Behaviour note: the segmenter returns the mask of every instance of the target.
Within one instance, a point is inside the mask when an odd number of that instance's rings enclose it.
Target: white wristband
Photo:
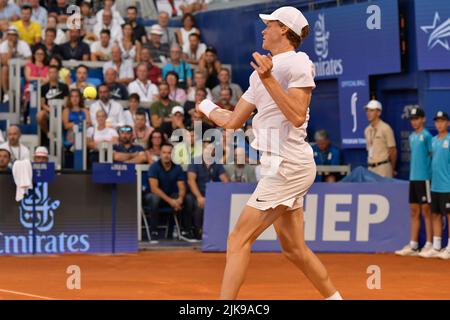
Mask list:
[[[210,113],[214,110],[221,107],[215,104],[211,101],[207,99],[206,99],[202,101],[199,106],[199,110],[203,113],[209,118]]]

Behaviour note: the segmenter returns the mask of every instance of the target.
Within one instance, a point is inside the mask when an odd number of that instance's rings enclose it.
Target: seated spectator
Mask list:
[[[77,89],[81,91],[79,92],[83,92],[85,88],[89,86],[93,86],[92,84],[87,82],[88,74],[88,70],[87,66],[83,65],[79,65],[76,69],[76,81],[69,86],[69,89]]]
[[[184,111],[183,107],[179,106],[175,106],[172,108],[171,115],[171,121],[169,122],[163,122],[160,129],[168,140],[170,140],[171,137],[173,132],[174,131],[178,129],[183,129],[185,128],[184,123]]]
[[[150,164],[159,161],[160,158],[161,146],[166,143],[166,141],[163,134],[162,133],[159,129],[154,129],[151,133],[148,140],[147,149],[145,150],[145,154],[147,159],[147,163]]]
[[[109,90],[107,85],[103,84],[98,87],[98,100],[90,106],[90,113],[93,124],[95,126],[97,125],[96,121],[95,116],[98,110],[104,110],[107,115],[107,119],[111,121],[113,127],[116,128],[123,125],[124,123],[123,108],[121,104],[116,101],[110,99],[110,95]]]
[[[80,129],[82,126],[84,121],[86,121],[86,125],[88,128],[91,124],[91,118],[88,110],[85,106],[83,98],[81,92],[77,89],[71,89],[69,94],[69,98],[66,106],[63,110],[62,114],[63,128],[66,132],[64,140],[64,146],[69,147],[73,145],[74,139],[74,128],[76,124]]]
[[[99,35],[101,30],[105,30],[105,29],[110,31],[111,39],[113,42],[118,41],[122,38],[123,34],[122,33],[122,28],[121,30],[120,24],[118,24],[113,21],[113,13],[109,10],[104,10],[102,13],[103,20],[99,21],[97,13],[97,23],[94,27],[93,32],[95,35]]]
[[[229,178],[227,175],[223,165],[209,161],[205,161],[210,155],[212,144],[206,144],[205,142],[202,164],[190,164],[187,171],[188,183],[191,193],[195,198],[194,223],[195,233],[196,239],[201,239],[203,221],[203,217],[205,205],[205,200],[206,184],[209,182],[229,182]]]
[[[114,3],[115,5],[115,0],[105,0],[103,3],[104,7],[100,10],[97,12],[96,17],[97,23],[105,23],[104,16],[104,12],[109,11],[111,12],[111,18],[113,21],[113,23],[119,26],[125,23],[125,22],[121,15],[115,8]]]
[[[159,14],[158,19],[158,23],[161,28],[163,32],[163,34],[161,38],[161,43],[166,43],[170,46],[171,45],[177,41],[176,39],[175,30],[172,29],[168,27],[170,18],[168,13],[164,11],[160,11]]]
[[[111,142],[114,144],[118,144],[118,135],[116,130],[108,126],[106,121],[107,115],[105,111],[100,108],[96,113],[96,121],[97,125],[94,127],[89,127],[86,134],[87,138],[87,147],[90,152],[89,155],[89,163],[98,162],[99,160],[99,153],[98,155],[99,145],[103,142]]]
[[[180,166],[173,163],[171,157],[173,146],[169,144],[164,144],[161,148],[161,157],[159,161],[153,163],[150,167],[148,173],[149,184],[151,189],[151,193],[145,196],[145,201],[149,207],[151,239],[156,241],[159,237],[158,231],[159,213],[159,208],[164,207],[170,207],[176,212],[180,214],[184,222],[185,240],[191,240],[192,234],[186,229],[190,229],[189,221],[192,220],[191,214],[191,210],[183,210],[183,205],[185,201],[186,189],[185,183],[186,179],[185,174]]]
[[[82,41],[80,34],[80,29],[70,29],[68,32],[69,36],[69,40],[61,45],[61,55],[64,60],[79,60],[88,61],[90,58],[90,49],[88,44]]]
[[[95,14],[93,14],[93,11],[91,7],[91,1],[89,0],[83,0],[80,5],[80,9],[82,17],[81,18],[83,21],[83,28],[90,37],[92,33],[93,34],[94,27],[97,23],[97,19]]]
[[[233,111],[235,107],[235,105],[231,104],[231,99],[232,95],[231,88],[222,88],[220,92],[220,96],[219,100],[216,101],[217,105],[223,109],[231,111]]]
[[[177,73],[172,71],[168,71],[165,77],[165,80],[169,87],[169,97],[171,100],[179,102],[180,104],[184,104],[187,99],[186,95],[186,91],[178,86],[179,82],[179,78]]]
[[[136,93],[131,93],[128,99],[129,100],[129,104],[128,109],[124,111],[124,124],[134,127],[135,125],[137,111],[140,110],[144,111],[146,117],[145,122],[148,127],[151,127],[149,119],[148,114],[144,109],[140,108],[139,107],[140,102],[140,98],[138,94]]]
[[[206,49],[204,54],[200,60],[198,70],[206,73],[206,85],[209,89],[213,89],[215,87],[219,84],[218,75],[222,68],[220,62],[217,57],[217,52],[215,48],[210,47]]]
[[[41,43],[41,33],[42,35],[41,25],[37,22],[32,21],[31,18],[32,12],[32,8],[28,4],[24,4],[21,8],[21,19],[12,23],[17,29],[19,34],[19,38],[24,41],[30,46],[32,46],[37,43]]]
[[[5,19],[11,21],[15,21],[19,19],[20,17],[20,9],[14,2],[10,2],[7,0],[0,0],[0,19]]]
[[[134,119],[134,125],[133,138],[135,139],[135,143],[142,146],[144,148],[147,146],[149,137],[152,132],[154,129],[147,124],[147,113],[142,109],[136,111]]]
[[[206,98],[210,100],[214,100],[213,99],[212,91],[208,88],[206,88],[206,77],[204,72],[197,70],[196,70],[194,74],[194,86],[193,86],[188,89],[187,98],[188,101],[196,101],[195,97],[197,89],[202,89],[206,90]]]
[[[317,130],[314,136],[316,143],[312,147],[314,154],[314,158],[317,165],[340,165],[340,151],[336,146],[331,145],[327,131],[323,130]],[[317,175],[315,181],[318,182],[335,182],[339,179],[340,175],[336,173],[329,173],[322,175]]]
[[[126,23],[122,25],[123,38],[116,42],[121,50],[122,54],[122,58],[125,60],[128,59],[133,62],[137,61],[140,55],[141,47],[141,42],[134,40],[133,29],[130,23]]]
[[[119,138],[118,143],[113,146],[113,158],[114,162],[118,162],[133,163],[138,164],[145,163],[146,159],[145,153],[143,147],[139,145],[133,143],[133,128],[129,126],[125,125],[118,129],[119,134]]]
[[[0,172],[10,172],[10,168],[11,156],[10,151],[6,149],[0,148]]]
[[[255,167],[247,163],[246,158],[245,149],[241,147],[235,148],[234,154],[235,158],[233,163],[229,163],[224,165],[225,170],[231,182],[240,182],[253,183],[257,182],[255,172]]]
[[[152,57],[153,61],[157,63],[165,63],[169,55],[169,51],[170,49],[169,44],[165,43],[161,43],[161,38],[163,34],[163,29],[158,25],[156,24],[151,27],[150,32],[150,38],[143,46],[149,49]]]
[[[24,145],[20,143],[21,132],[20,128],[16,125],[10,125],[7,130],[7,141],[0,145],[0,149],[5,149],[9,151],[11,158],[11,162],[10,160],[11,165],[17,160],[23,160],[27,159],[31,160],[30,152],[28,148]]]
[[[48,8],[48,12],[49,16],[53,16],[57,18],[59,24],[60,23],[66,23],[68,18],[68,13],[69,15],[68,9],[69,7],[68,0],[56,0],[56,3],[52,1]]]
[[[32,20],[40,24],[41,28],[45,28],[47,26],[48,14],[47,10],[44,7],[40,6],[40,1],[38,0],[27,0],[32,10],[31,20]]]
[[[23,93],[25,103],[28,103],[30,100],[30,82],[34,80],[40,80],[42,85],[48,82],[48,60],[46,52],[42,46],[36,48],[32,56],[32,61],[27,63],[24,67],[24,73],[25,83]]]
[[[196,23],[194,16],[191,14],[185,14],[187,15],[183,15],[181,22],[182,22],[182,27],[176,30],[175,32],[177,39],[178,44],[183,47],[186,43],[189,43],[189,35],[193,33],[198,33],[196,34],[200,35],[200,31],[199,29],[195,27]]]
[[[111,40],[110,31],[106,29],[100,31],[100,40],[94,41],[90,47],[91,57],[92,62],[93,61],[108,61],[112,59],[112,53],[111,51],[113,44]]]
[[[37,147],[34,153],[33,160],[34,163],[47,163],[49,160],[49,153],[46,147],[44,146],[41,146]]]
[[[62,61],[61,56],[57,55],[50,57],[50,59],[49,66],[53,66],[57,67],[58,71],[58,81],[66,84],[69,85],[72,83],[70,70],[62,66]]]
[[[181,49],[179,45],[173,44],[170,50],[170,63],[163,66],[162,71],[162,75],[164,79],[169,71],[173,71],[177,73],[179,78],[179,87],[185,89],[192,85],[192,71],[189,65],[185,61],[181,59]]]
[[[149,48],[143,47],[141,50],[140,57],[139,61],[146,64],[148,73],[148,78],[152,83],[157,84],[161,83],[162,81],[162,70],[157,66],[153,64],[153,61],[151,57],[150,50]],[[136,72],[137,67],[135,70],[135,74],[138,72]]]
[[[9,69],[8,60],[15,58],[20,58],[25,59],[31,61],[32,53],[28,44],[24,41],[18,39],[18,35],[17,28],[12,26],[7,29],[7,40],[3,41],[0,46],[1,63],[2,73],[2,80],[1,82],[4,95],[3,96],[3,104],[9,101],[8,93],[9,87]]]
[[[187,63],[191,64],[198,65],[200,60],[202,56],[205,52],[207,48],[206,44],[200,42],[200,37],[197,33],[193,33],[189,35],[189,42],[183,45],[183,58]]]
[[[114,68],[110,68],[105,71],[104,78],[104,82],[108,87],[110,94],[111,99],[116,100],[127,100],[128,98],[128,91],[126,86],[118,82],[117,81],[117,73],[115,69]]]
[[[134,44],[137,40],[138,41],[142,44],[146,43],[147,39],[147,34],[144,26],[137,21],[138,14],[138,10],[136,6],[132,5],[127,8],[127,15],[126,22],[131,25],[131,26],[133,30],[133,42]]]
[[[47,58],[55,55],[59,55],[61,54],[61,50],[59,46],[55,43],[56,33],[56,29],[50,28],[45,29],[45,31],[46,35],[42,43],[38,43],[33,46],[33,50],[36,50],[37,47],[43,47],[46,51]]]
[[[226,88],[230,88],[232,94],[231,101],[230,101],[232,105],[236,105],[242,95],[242,91],[241,87],[237,84],[233,83],[230,82],[230,73],[229,69],[225,68],[221,68],[221,69],[218,75],[219,84],[212,89],[212,93],[213,97],[216,101],[220,99],[220,95],[221,89]]]
[[[49,81],[41,87],[41,110],[37,114],[37,120],[38,124],[42,131],[46,134],[48,133],[50,107],[49,109],[49,101],[55,99],[62,99],[67,100],[69,92],[68,86],[64,83],[58,81],[58,68],[54,65],[49,67],[48,72],[48,77]],[[67,101],[65,101],[63,105],[66,105]]]
[[[178,104],[177,102],[170,100],[169,95],[169,87],[167,83],[164,82],[159,85],[159,92],[160,100],[153,103],[150,108],[150,118],[152,127],[156,128],[160,128],[164,122],[171,122],[170,114],[171,115],[172,108]]]
[[[60,28],[58,28],[58,25],[57,18],[53,16],[49,16],[48,19],[47,27],[42,31],[42,39],[45,40],[46,38],[47,30],[52,29],[53,29],[56,34],[55,35],[52,42],[49,41],[49,43],[52,43],[59,46],[67,41],[66,35],[64,31]]]
[[[131,95],[131,93],[138,93],[141,102],[152,102],[158,100],[158,87],[150,81],[148,79],[148,73],[146,64],[142,63],[137,68],[137,79],[128,85],[128,91]]]
[[[112,60],[107,62],[103,66],[103,73],[110,68],[114,68],[118,74],[117,82],[127,85],[134,80],[133,63],[132,61],[122,59],[122,53],[120,48],[116,44],[112,49]]]

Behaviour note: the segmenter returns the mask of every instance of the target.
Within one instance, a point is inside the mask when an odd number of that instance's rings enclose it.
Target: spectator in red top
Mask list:
[[[231,104],[232,93],[231,88],[222,88],[220,92],[220,98],[217,102],[217,105],[223,109],[230,110],[228,111],[233,111],[235,107],[235,105]]]
[[[48,58],[45,50],[43,46],[38,46],[40,47],[35,48],[34,52],[32,56],[32,62],[25,64],[24,70],[24,74],[26,82],[24,89],[24,97],[26,102],[28,102],[30,98],[30,88],[29,90],[30,81],[35,80],[39,80],[42,82],[39,84],[43,85],[48,82]]]
[[[160,84],[162,81],[162,71],[160,68],[153,64],[153,62],[149,48],[144,47],[141,49],[140,56],[140,63],[146,63],[148,68],[148,78],[152,83],[156,84]],[[137,77],[137,66],[134,70],[135,74],[135,77]]]

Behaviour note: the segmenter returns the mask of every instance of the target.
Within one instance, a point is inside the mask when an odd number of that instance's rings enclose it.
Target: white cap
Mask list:
[[[161,36],[164,34],[164,31],[160,25],[156,24],[155,24],[151,26],[150,30],[150,34],[162,35]]]
[[[38,147],[37,147],[35,151],[34,156],[37,156],[48,157],[48,151],[46,147],[44,146],[40,146]]]
[[[382,111],[382,106],[380,102],[376,100],[371,100],[365,107],[365,109],[378,110]]]
[[[273,12],[269,15],[265,14],[259,14],[260,18],[264,21],[280,21],[299,36],[301,37],[302,29],[309,24],[307,20],[304,16],[299,10],[294,7],[289,6],[285,6],[278,9]]]
[[[171,114],[174,115],[178,112],[179,112],[184,115],[184,108],[180,106],[174,106],[172,109]]]

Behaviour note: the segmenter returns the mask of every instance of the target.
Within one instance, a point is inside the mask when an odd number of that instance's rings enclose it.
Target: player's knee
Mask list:
[[[233,230],[228,237],[227,242],[227,249],[228,253],[239,253],[245,250],[246,250],[250,251],[251,247],[251,242],[244,239],[242,237],[238,232],[234,231]]]

